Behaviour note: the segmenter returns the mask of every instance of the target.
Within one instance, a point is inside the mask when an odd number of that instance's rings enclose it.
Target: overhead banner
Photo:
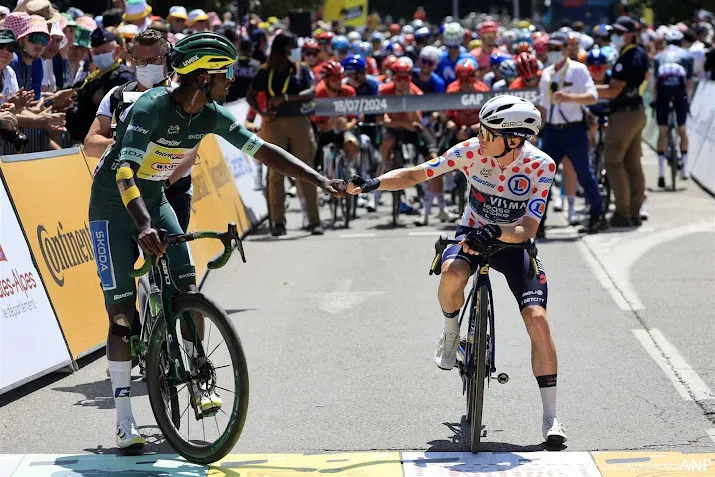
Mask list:
[[[254,190],[254,179],[257,172],[258,161],[243,153],[221,137],[216,137],[224,158],[230,169],[246,212],[253,228],[267,218],[268,208],[266,199],[263,190]],[[225,105],[240,123],[244,123],[248,110],[248,104],[242,100]]]
[[[330,116],[391,113],[417,111],[435,111],[477,109],[492,97],[507,94],[522,98],[537,104],[540,98],[540,91],[536,88],[496,92],[462,93],[411,95],[375,96],[366,96],[331,98],[316,98],[311,100],[283,102],[277,112],[277,116],[302,116],[307,115]]]
[[[39,274],[33,263],[32,257],[9,198],[1,180],[0,183],[0,264],[0,395],[34,378],[70,364],[71,360],[65,341]]]
[[[108,320],[101,288],[94,259],[94,254],[89,231],[88,210],[91,182],[84,157],[76,147],[54,152],[50,152],[4,156],[0,165],[23,228],[73,357],[77,358],[98,348],[106,341]]]

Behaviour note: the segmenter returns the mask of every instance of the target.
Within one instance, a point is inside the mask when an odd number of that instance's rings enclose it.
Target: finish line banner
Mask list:
[[[333,98],[319,98],[303,101],[292,101],[281,103],[276,116],[304,116],[308,115],[325,116],[395,113],[417,111],[435,111],[477,109],[494,96],[509,94],[537,103],[540,97],[539,88],[510,90],[500,92],[452,93],[445,94],[441,93],[420,95],[368,96]]]

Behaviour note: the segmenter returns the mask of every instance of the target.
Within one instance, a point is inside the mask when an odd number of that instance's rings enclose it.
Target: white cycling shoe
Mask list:
[[[435,362],[440,369],[449,370],[453,369],[456,363],[456,358],[457,350],[460,338],[458,333],[449,333],[443,330],[438,345],[435,355]]]
[[[542,434],[548,446],[559,446],[566,442],[567,438],[564,427],[556,417],[553,417],[542,420]]]
[[[132,419],[126,418],[120,421],[117,425],[116,436],[116,441],[118,448],[125,450],[133,450],[143,448],[146,444],[146,440],[139,432],[136,427],[136,423]]]
[[[208,417],[216,414],[222,408],[222,399],[213,391],[209,393],[201,389],[198,385],[194,384],[194,403],[198,397],[197,407],[199,408],[202,417]]]

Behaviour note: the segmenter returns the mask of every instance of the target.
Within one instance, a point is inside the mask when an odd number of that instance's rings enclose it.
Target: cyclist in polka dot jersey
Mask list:
[[[438,297],[445,323],[435,354],[435,363],[442,369],[451,370],[455,365],[459,336],[458,314],[465,301],[464,291],[470,276],[480,267],[479,247],[498,241],[506,243],[521,243],[535,237],[546,206],[546,201],[556,168],[554,160],[527,141],[539,132],[542,116],[533,104],[523,99],[508,95],[493,97],[483,105],[479,114],[480,123],[478,137],[457,144],[441,156],[417,166],[393,170],[375,179],[352,178],[348,186],[348,193],[357,194],[374,190],[402,190],[454,170],[463,171],[470,185],[469,201],[455,235],[461,242],[446,249],[443,256]],[[564,427],[556,416],[557,357],[547,318],[546,308],[548,295],[547,277],[537,257],[538,271],[529,279],[529,255],[524,249],[510,248],[492,254],[490,261],[491,268],[503,274],[518,304],[531,341],[532,369],[540,389],[543,408],[542,433],[548,445],[560,445],[567,440]]]

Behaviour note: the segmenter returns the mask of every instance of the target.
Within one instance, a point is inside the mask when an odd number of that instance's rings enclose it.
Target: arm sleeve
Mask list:
[[[216,131],[213,132],[222,137],[234,146],[250,156],[253,156],[260,148],[264,142],[257,136],[245,128],[240,121],[236,119],[232,113],[222,106],[217,105],[217,114]]]
[[[451,171],[458,169],[462,169],[469,166],[474,158],[477,154],[479,143],[477,139],[472,139],[459,144],[451,148],[443,155],[429,161],[425,162],[420,166],[425,172],[427,179],[439,176]]]
[[[528,201],[525,216],[540,222],[546,209],[546,199],[550,188],[552,184],[556,168],[554,161],[549,156],[536,159],[533,164],[533,172],[531,176],[533,186],[531,195]],[[538,164],[538,168],[534,167]]]
[[[141,165],[144,160],[151,133],[158,125],[159,119],[153,98],[143,95],[133,105],[130,114],[130,118],[121,140],[121,146],[119,154],[119,160],[133,162]]]

